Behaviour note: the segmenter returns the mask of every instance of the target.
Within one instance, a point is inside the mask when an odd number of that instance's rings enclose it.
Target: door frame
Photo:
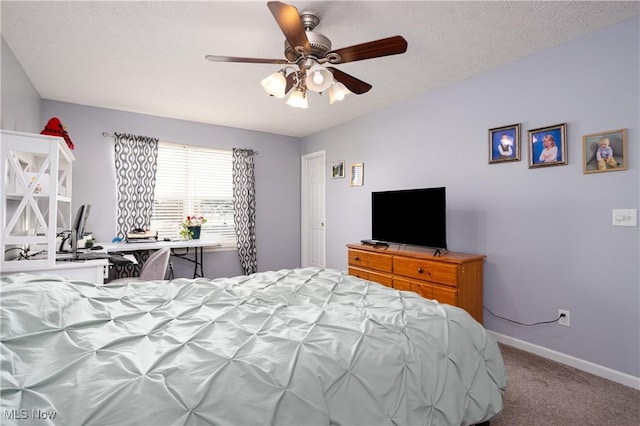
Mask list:
[[[307,248],[310,241],[309,226],[311,215],[309,208],[308,195],[306,190],[309,182],[309,163],[313,160],[321,158],[323,163],[323,176],[325,180],[325,192],[321,206],[325,220],[324,230],[322,234],[324,251],[323,257],[326,265],[326,151],[323,150],[307,154],[301,156],[301,257],[300,259],[302,267],[307,266],[310,260],[310,255]]]

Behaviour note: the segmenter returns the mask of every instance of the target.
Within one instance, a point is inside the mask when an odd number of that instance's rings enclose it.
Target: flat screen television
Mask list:
[[[442,187],[372,192],[372,239],[381,242],[421,246],[438,249],[447,249],[446,234],[446,188]]]

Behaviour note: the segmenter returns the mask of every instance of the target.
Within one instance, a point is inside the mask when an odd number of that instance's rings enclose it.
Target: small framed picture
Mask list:
[[[621,129],[586,135],[583,136],[583,172],[586,174],[613,171],[627,170],[626,138],[626,129]]]
[[[364,163],[351,163],[351,169],[350,186],[363,186]]]
[[[489,164],[508,162],[515,161],[520,161],[520,142],[521,126],[519,123],[497,128],[489,129]]]
[[[534,168],[547,166],[564,165],[568,164],[567,153],[566,123],[530,130],[528,132],[529,139],[528,143],[529,159],[529,168]]]
[[[344,178],[345,176],[345,161],[341,160],[342,161],[338,161],[332,162],[331,167],[331,177],[335,179],[336,178]]]

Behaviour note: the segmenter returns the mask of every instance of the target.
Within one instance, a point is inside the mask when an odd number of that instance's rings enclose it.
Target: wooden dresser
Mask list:
[[[483,260],[487,256],[450,252],[445,255],[436,257],[431,249],[400,249],[393,245],[388,248],[380,248],[359,244],[348,244],[348,274],[372,281],[397,289],[414,291],[429,299],[435,299],[440,302],[460,307],[464,309],[481,324],[483,320]]]

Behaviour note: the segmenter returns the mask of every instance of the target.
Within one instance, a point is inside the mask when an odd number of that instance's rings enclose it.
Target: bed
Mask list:
[[[85,282],[65,280],[55,276],[21,274],[0,278],[1,407],[3,424],[116,425],[390,425],[466,425],[487,422],[501,412],[507,377],[498,346],[482,326],[461,309],[423,298],[415,293],[399,291],[331,269],[305,268],[218,279],[180,279],[99,286]]]

